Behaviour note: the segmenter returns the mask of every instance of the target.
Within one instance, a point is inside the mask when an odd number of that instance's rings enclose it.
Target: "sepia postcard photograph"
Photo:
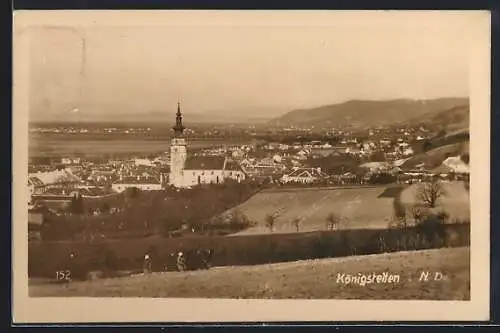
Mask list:
[[[371,321],[468,321],[489,319],[490,14],[486,11],[17,11],[13,18],[13,323],[140,322]]]

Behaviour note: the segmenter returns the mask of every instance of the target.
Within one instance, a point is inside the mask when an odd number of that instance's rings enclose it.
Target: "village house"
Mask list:
[[[156,165],[153,160],[142,158],[135,158],[134,161],[134,165],[137,166],[145,166],[152,167]]]
[[[268,175],[268,176],[273,175],[280,173],[283,168],[283,158],[279,155],[275,155],[272,157],[267,157],[259,159],[254,158],[248,159],[243,160],[240,164],[241,167],[246,174],[253,177],[257,176]]]
[[[454,169],[450,167],[442,164],[437,167],[431,170],[430,171],[429,173],[433,175],[438,176],[442,178],[447,179],[454,176]]]
[[[330,179],[334,183],[342,185],[355,183],[358,178],[359,177],[355,174],[351,172],[347,172],[331,176]],[[363,183],[363,179],[361,179],[360,182]]]
[[[431,174],[439,176],[446,179],[467,179],[469,175],[469,165],[462,160],[459,155],[454,157],[449,157],[441,163],[442,164],[435,168],[430,171]]]
[[[61,170],[55,170],[46,172],[42,172],[30,173],[28,176],[28,185],[31,196],[36,193],[42,193],[51,188],[64,188],[71,189],[76,185],[81,183],[81,179],[75,175],[74,175],[72,171],[68,169]]]
[[[304,149],[299,150],[294,156],[295,159],[301,160],[305,160],[307,159],[309,155],[309,151],[308,150],[304,148]]]
[[[389,147],[391,144],[391,140],[387,139],[380,139],[379,142],[380,145],[385,147]]]
[[[86,180],[95,184],[104,184],[112,181],[117,178],[116,177],[117,172],[115,170],[109,169],[100,169],[102,170],[96,169],[98,170],[92,170],[91,174],[87,176]]]
[[[37,193],[38,192],[42,192],[45,187],[45,185],[41,180],[36,177],[29,177],[28,180],[28,190],[29,192],[28,203],[31,203],[33,194]]]
[[[328,175],[320,170],[322,168],[299,168],[294,170],[290,173],[283,175],[281,179],[281,183],[296,183],[309,184],[314,183],[319,181],[323,181],[328,179]]]
[[[310,155],[314,158],[315,157],[326,157],[332,154],[335,150],[331,145],[327,144],[323,145],[314,146],[310,151]]]
[[[274,159],[270,157],[264,157],[266,158],[257,159],[257,160],[254,166],[256,168],[274,168],[276,163]]]
[[[362,150],[358,147],[348,147],[347,149],[346,147],[345,153],[348,154],[353,155],[357,155],[361,154]]]
[[[77,157],[72,158],[70,157],[65,157],[61,158],[61,164],[68,165],[79,165],[81,162],[81,158]]]
[[[280,148],[281,144],[276,142],[271,142],[267,144],[264,147],[265,150],[278,150]]]
[[[283,156],[279,155],[280,154],[275,154],[275,156],[274,154],[272,158],[274,163],[275,164],[279,164],[283,162]]]
[[[405,156],[410,156],[414,154],[414,152],[413,148],[409,147],[408,147],[404,149],[403,148],[402,155]]]
[[[246,158],[240,161],[240,166],[244,169],[248,169],[253,168],[255,162],[255,158]]]
[[[459,174],[469,174],[469,164],[468,164],[461,159],[460,156],[455,156],[453,157],[448,157],[448,158],[444,160],[442,164],[452,169],[454,173]]]
[[[284,151],[288,150],[291,147],[287,144],[279,144],[278,149]]]
[[[156,166],[166,166],[170,165],[170,157],[168,153],[164,153],[158,156],[153,160],[153,164]]]
[[[376,173],[377,172],[384,172],[390,170],[392,167],[390,163],[386,162],[369,162],[360,165],[361,168],[368,170],[368,172]]]
[[[239,149],[234,149],[231,153],[232,158],[237,159],[241,159],[245,157],[247,153],[246,152],[245,150],[241,149],[237,148]]]
[[[120,176],[119,180],[115,182],[111,185],[112,189],[117,192],[122,192],[129,188],[135,188],[139,189],[143,191],[157,191],[163,189],[163,176],[161,173],[159,177],[153,177],[148,175],[146,176]]]

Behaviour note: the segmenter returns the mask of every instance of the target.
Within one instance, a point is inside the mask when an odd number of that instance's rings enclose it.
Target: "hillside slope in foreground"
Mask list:
[[[351,299],[422,299],[445,300],[470,300],[470,257],[469,248],[455,248],[362,256],[332,259],[310,260],[285,263],[253,266],[227,267],[215,267],[208,271],[178,272],[169,272],[72,283],[68,286],[50,284],[40,285],[31,285],[29,289],[31,297],[42,296],[129,297],[190,297],[213,298],[278,298]],[[385,272],[400,276],[399,283],[371,284],[364,285],[344,284],[337,280],[339,274],[371,274]],[[418,281],[422,271],[432,272],[428,282]],[[438,281],[434,280],[435,272],[440,272],[446,277]]]
[[[293,223],[294,219],[299,219],[301,232],[317,231],[326,229],[326,219],[330,213],[336,213],[347,221],[338,225],[339,229],[348,229],[386,228],[394,215],[393,197],[383,196],[388,186],[373,186],[371,187],[353,187],[321,189],[323,188],[267,190],[262,191],[235,208],[224,213],[226,214],[237,209],[257,225],[232,235],[265,234],[270,233],[266,223],[266,215],[272,215],[276,217],[273,233],[295,233],[296,229]],[[438,204],[439,208],[449,213],[451,219],[468,220],[470,215],[469,209],[470,205],[468,192],[462,182],[445,182],[443,186],[444,193]],[[402,203],[409,208],[418,203],[416,196],[417,189],[420,185],[415,184],[403,190],[401,199]]]

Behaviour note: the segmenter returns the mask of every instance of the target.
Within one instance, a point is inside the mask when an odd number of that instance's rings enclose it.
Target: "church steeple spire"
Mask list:
[[[173,127],[176,138],[177,137],[182,135],[185,128],[182,123],[182,115],[180,109],[180,102],[178,102],[177,105],[176,121],[176,125]]]

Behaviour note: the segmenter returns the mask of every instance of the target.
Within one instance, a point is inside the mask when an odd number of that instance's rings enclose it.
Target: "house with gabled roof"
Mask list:
[[[326,180],[330,177],[327,174],[321,171],[321,168],[298,168],[290,173],[283,175],[281,179],[282,183],[312,183]]]
[[[158,177],[154,176],[150,176],[149,174],[145,176],[144,175],[130,176],[120,176],[119,180],[115,181],[112,185],[112,189],[117,192],[122,192],[129,188],[134,187],[144,191],[155,191],[163,189],[163,176],[161,173]]]

